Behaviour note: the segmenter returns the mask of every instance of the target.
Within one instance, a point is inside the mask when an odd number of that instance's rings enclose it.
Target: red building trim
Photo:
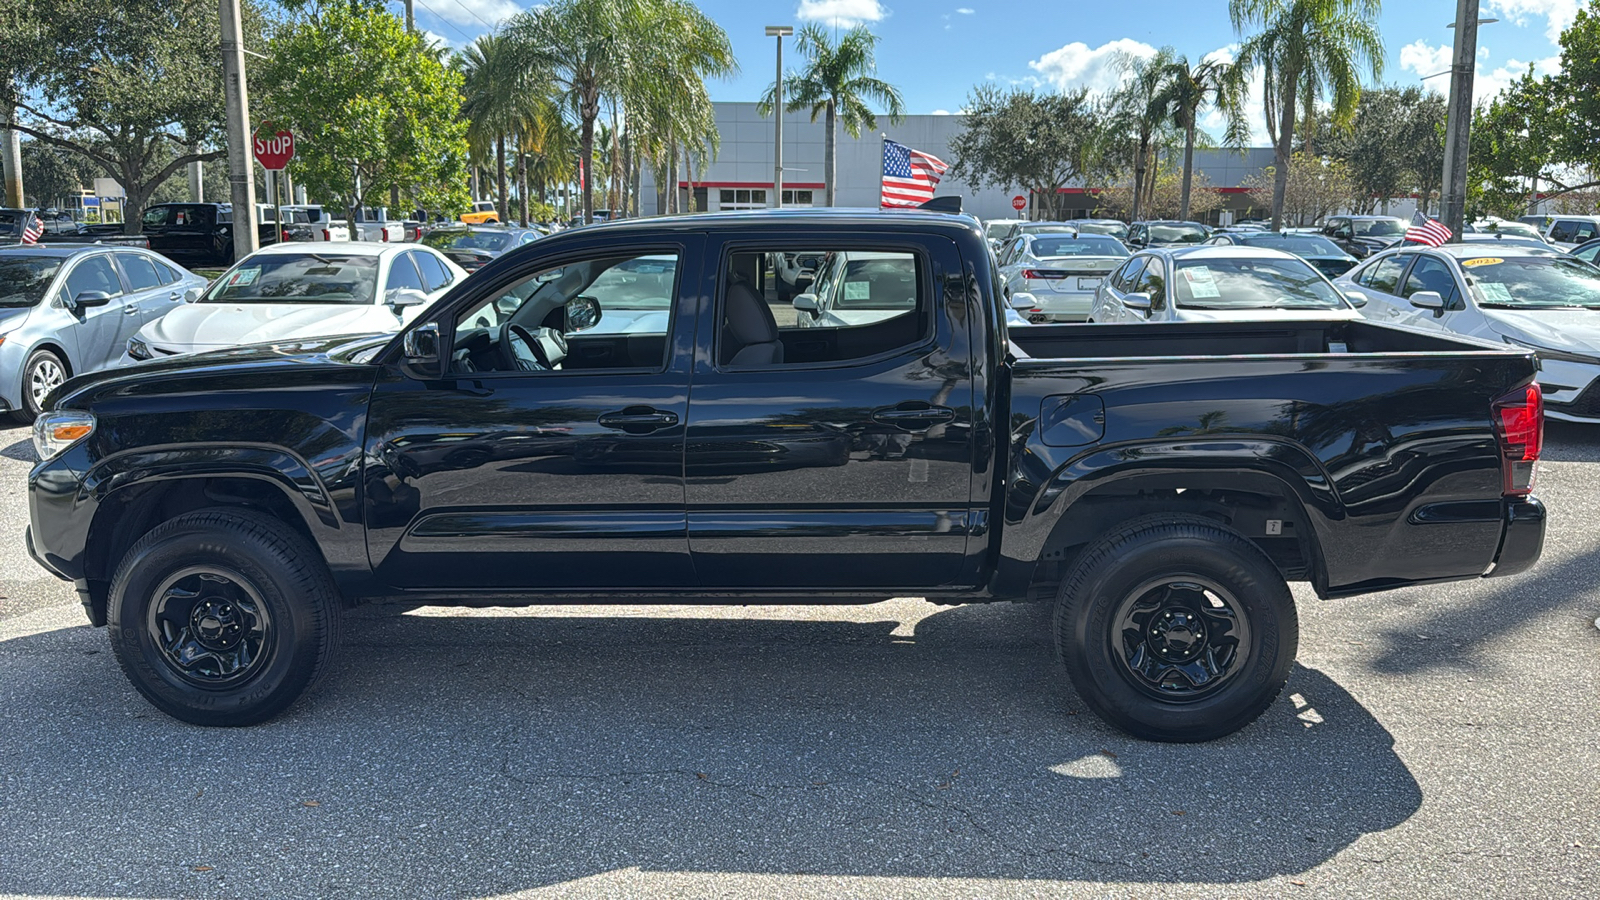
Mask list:
[[[677,183],[680,188],[755,189],[770,189],[774,186],[772,182],[735,182],[731,181],[715,182],[693,182],[681,181]],[[821,190],[825,188],[825,183],[786,182],[782,186],[788,190]]]

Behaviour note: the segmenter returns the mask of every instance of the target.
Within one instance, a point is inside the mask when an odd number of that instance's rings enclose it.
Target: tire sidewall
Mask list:
[[[36,403],[32,395],[32,381],[35,369],[46,359],[52,360],[61,368],[64,378],[68,376],[65,361],[55,353],[46,349],[40,349],[32,352],[28,357],[22,369],[20,392],[21,406],[19,413],[30,422],[43,412],[42,403]]]
[[[1168,741],[1209,740],[1233,732],[1258,716],[1282,688],[1296,655],[1298,626],[1289,592],[1276,568],[1247,539],[1220,528],[1210,538],[1158,526],[1132,537],[1112,553],[1093,554],[1063,587],[1057,626],[1057,651],[1083,698],[1101,717],[1139,736]],[[1210,696],[1188,702],[1163,701],[1142,692],[1112,648],[1117,610],[1134,590],[1156,578],[1199,576],[1227,588],[1250,627],[1249,654],[1232,680]]]
[[[304,599],[276,549],[245,529],[218,530],[186,525],[134,546],[120,568],[108,601],[108,629],[115,653],[135,686],[157,707],[178,719],[200,725],[237,725],[264,721],[289,705],[306,688],[317,667],[318,636],[315,612]],[[194,565],[213,565],[231,569],[251,583],[267,610],[270,626],[262,654],[269,656],[260,669],[239,685],[212,690],[187,683],[166,664],[147,623],[155,589],[169,574]]]

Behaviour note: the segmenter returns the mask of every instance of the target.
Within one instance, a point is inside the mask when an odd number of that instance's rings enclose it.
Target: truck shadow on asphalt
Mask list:
[[[1048,644],[1048,618],[1040,609],[1008,604],[940,610],[917,621],[810,621],[641,614],[436,617],[370,610],[352,619],[334,677],[282,719],[247,730],[186,727],[150,709],[123,680],[96,629],[72,628],[0,642],[0,703],[13,712],[0,722],[0,832],[7,836],[2,858],[37,865],[0,865],[0,893],[62,895],[483,896],[635,868],[646,871],[1234,883],[1308,870],[1370,833],[1396,827],[1419,809],[1422,795],[1387,731],[1338,684],[1316,670],[1296,666],[1282,698],[1258,723],[1221,742],[1179,746],[1135,742],[1101,723],[1058,677]]]

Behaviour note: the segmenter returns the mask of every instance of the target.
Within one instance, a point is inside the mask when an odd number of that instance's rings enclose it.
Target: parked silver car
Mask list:
[[[0,247],[0,409],[30,421],[40,412],[49,393],[72,375],[109,367],[119,360],[128,339],[145,323],[198,296],[207,282],[157,254],[137,249],[106,246],[39,246]]]

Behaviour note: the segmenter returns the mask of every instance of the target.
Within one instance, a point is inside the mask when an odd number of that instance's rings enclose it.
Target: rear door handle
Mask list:
[[[676,425],[679,420],[677,415],[670,411],[662,411],[646,406],[630,406],[620,411],[603,414],[598,418],[598,422],[602,427],[619,429],[630,434],[644,434]]]
[[[881,424],[888,425],[910,432],[924,431],[937,424],[945,424],[954,420],[956,414],[952,409],[921,404],[901,404],[894,407],[881,408],[873,411],[871,419]]]

